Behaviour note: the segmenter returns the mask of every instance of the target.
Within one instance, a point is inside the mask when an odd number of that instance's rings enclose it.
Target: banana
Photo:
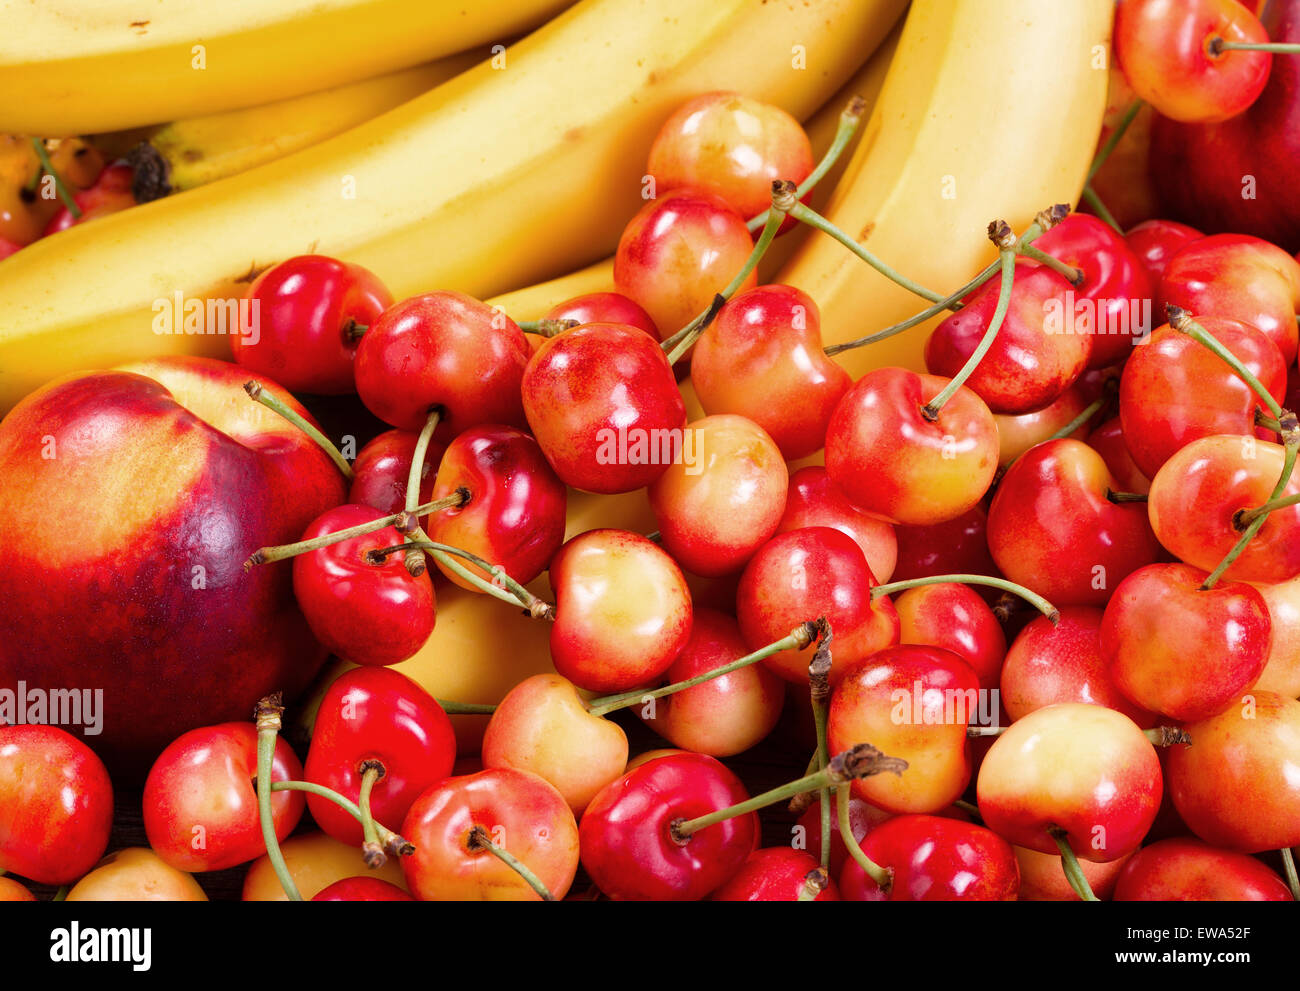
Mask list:
[[[573,0],[273,0],[173,0],[143,5],[139,0],[0,0],[0,94],[0,132],[54,136],[113,131],[255,106],[384,74],[529,31],[569,5]]]
[[[949,292],[965,282],[996,254],[985,235],[987,223],[999,218],[1022,230],[1039,210],[1056,202],[1075,202],[1082,188],[1105,109],[1112,0],[1080,0],[1045,4],[1038,0],[914,0],[882,91],[858,148],[825,211],[829,219],[902,273],[936,291]],[[926,303],[874,272],[832,239],[820,234],[809,239],[775,278],[807,291],[820,306],[824,343],[839,343],[872,333],[922,310]],[[886,364],[921,368],[924,343],[935,321],[871,346],[842,353],[837,358],[854,377]]]
[[[193,188],[245,171],[317,143],[371,119],[427,91],[487,58],[486,48],[460,53],[404,70],[322,91],[258,106],[177,121],[150,130],[131,144],[143,143],[147,149],[131,148],[132,157],[146,161],[157,184],[143,200]],[[113,146],[111,135],[95,144]]]
[[[248,172],[75,227],[40,241],[0,264],[0,411],[54,376],[79,368],[108,366],[137,358],[176,353],[229,354],[218,320],[175,321],[175,313],[240,297],[259,269],[311,249],[367,266],[400,298],[434,288],[454,288],[484,297],[564,272],[608,254],[639,203],[645,156],[659,124],[686,98],[714,88],[738,89],[805,118],[845,81],[896,21],[904,0],[821,0],[817,3],[754,0],[584,0],[501,55],[364,125]]]

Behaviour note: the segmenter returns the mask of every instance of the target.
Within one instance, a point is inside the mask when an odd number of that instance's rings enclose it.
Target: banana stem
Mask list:
[[[809,645],[818,634],[819,628],[816,623],[807,622],[797,627],[787,636],[741,658],[687,679],[650,691],[620,693],[592,700],[587,706],[589,712],[599,717],[618,710],[680,692],[741,669],[782,651],[790,649],[802,649]]]
[[[354,479],[353,469],[335,445],[315,426],[276,397],[268,393],[259,381],[251,380],[244,385],[244,389],[251,398],[275,412],[308,435],[331,459],[349,483]]]
[[[796,187],[795,196],[800,199],[818,184],[836,163],[852,140],[866,109],[866,103],[860,96],[853,96],[839,117],[837,130],[832,143],[812,172]],[[747,221],[747,227],[752,232],[758,231],[765,226],[770,214],[770,208]]]
[[[1049,827],[1048,831],[1055,842],[1060,852],[1063,869],[1070,886],[1082,901],[1100,901],[1093,892],[1089,883],[1083,873],[1077,858],[1068,842],[1066,832],[1058,827]]]
[[[1059,611],[1050,602],[1040,595],[1027,588],[1005,579],[981,575],[961,573],[945,575],[922,577],[874,586],[871,590],[872,599],[924,585],[952,583],[985,585],[1013,593],[1031,604],[1055,625],[1059,620]]]
[[[405,496],[405,509],[410,515],[419,504],[419,496],[429,444],[441,418],[441,408],[435,408],[429,412],[426,421],[417,438],[411,466],[409,471]],[[425,559],[422,549],[417,547],[407,548],[404,557],[404,562],[409,574],[416,576],[424,572],[425,566]],[[429,539],[417,522],[411,531],[421,540]]]
[[[79,219],[83,216],[83,212],[76,202],[71,192],[53,166],[42,139],[32,136],[31,141],[44,173],[50,175],[54,181],[57,194],[74,219]],[[38,172],[38,184],[40,173]]]
[[[1139,98],[1134,100],[1126,109],[1118,123],[1094,158],[1086,177],[1085,185],[1090,183],[1110,156],[1139,113],[1143,105],[1144,101]]]
[[[851,798],[851,788],[847,783],[837,787],[837,816],[839,832],[848,852],[869,877],[883,890],[888,892],[892,884],[892,872],[878,865],[867,856],[852,832],[849,809]]]
[[[471,851],[486,850],[513,870],[545,901],[556,901],[555,897],[535,873],[505,849],[492,841],[486,829],[480,825],[475,825],[470,829],[466,842],[467,848]]]
[[[273,761],[283,710],[281,693],[277,692],[259,701],[255,715],[257,734],[257,771],[256,788],[261,829],[269,861],[289,901],[303,901],[302,897],[288,869],[276,834],[271,804]]]

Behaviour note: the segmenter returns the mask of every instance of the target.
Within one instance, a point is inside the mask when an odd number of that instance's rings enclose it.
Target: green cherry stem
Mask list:
[[[363,833],[363,859],[368,867],[375,869],[383,866],[387,860],[383,847],[379,840],[377,826],[370,808],[370,797],[374,784],[387,773],[381,761],[369,759],[362,762],[361,767],[363,772],[359,790],[358,807],[361,813],[360,821]]]
[[[960,799],[952,803],[954,807],[960,809],[975,818],[977,821],[982,822],[982,816],[976,804]]]
[[[1300,430],[1284,430],[1284,459],[1281,473],[1268,501],[1262,506],[1235,514],[1233,522],[1235,527],[1244,528],[1237,542],[1201,585],[1202,591],[1211,589],[1242,552],[1264,524],[1273,508],[1280,508],[1279,503],[1284,502],[1282,496],[1292,476],[1300,446]],[[1287,414],[1294,421],[1294,414]]]
[[[65,901],[71,889],[69,885],[66,884],[59,887],[51,900],[57,902]]]
[[[808,646],[820,634],[817,623],[807,622],[795,628],[789,635],[741,658],[687,679],[650,691],[625,692],[594,699],[587,704],[588,711],[595,716],[605,716],[612,712],[680,692],[749,666],[784,650],[799,650]]]
[[[502,567],[463,549],[427,540],[416,540],[369,551],[366,556],[368,561],[377,562],[390,554],[417,549],[425,551],[438,562],[482,591],[512,605],[521,605],[535,618],[554,619],[554,606],[538,597],[507,575]],[[486,580],[463,565],[457,558],[466,560],[493,575],[493,581]]]
[[[832,665],[830,649],[833,635],[829,622],[822,618],[824,633],[808,669],[810,682],[810,695],[817,745],[817,770],[825,770],[828,766],[830,757],[827,731],[831,690],[829,677]],[[830,787],[826,786],[819,790],[819,819],[821,846],[821,867],[829,869],[831,830],[830,807]]]
[[[57,194],[74,219],[79,219],[83,216],[83,212],[63,180],[54,168],[42,139],[33,136],[30,140],[41,165],[44,174],[51,176],[54,182]]]
[[[851,787],[846,783],[837,787],[837,816],[839,832],[848,852],[869,877],[883,890],[887,892],[892,885],[892,871],[877,864],[866,855],[852,832],[849,809],[851,798]]]
[[[1046,599],[1027,588],[1004,579],[989,576],[963,573],[916,578],[874,586],[871,590],[872,599],[885,595],[889,595],[923,585],[952,583],[984,585],[1013,593],[1031,604],[1055,625],[1059,619],[1059,611]]]
[[[535,873],[503,847],[493,842],[485,827],[476,824],[470,830],[466,840],[466,846],[472,852],[486,850],[513,870],[545,901],[556,901],[555,897]]]
[[[516,321],[517,325],[522,331],[539,334],[545,337],[552,337],[579,325],[579,320],[566,318],[564,319],[542,319],[531,321]]]
[[[1092,402],[1072,420],[1063,427],[1051,435],[1048,440],[1064,439],[1069,437],[1100,412],[1103,407],[1110,401],[1110,395],[1103,395]]]
[[[288,791],[299,791],[319,796],[332,802],[352,815],[359,823],[363,821],[363,813],[359,806],[333,789],[311,782],[294,780],[273,782],[271,792]],[[405,856],[414,852],[414,846],[397,833],[375,821],[376,832],[387,853],[397,856]]]
[[[418,506],[409,514],[405,511],[392,514],[373,521],[336,531],[311,539],[288,544],[260,548],[251,555],[244,565],[246,571],[258,565],[286,559],[360,536],[379,531],[392,526],[445,509],[464,505],[470,501],[471,495],[468,489],[462,486],[445,498]]]
[[[669,828],[674,840],[684,844],[692,834],[733,817],[740,816],[788,799],[798,794],[846,784],[853,780],[887,772],[901,774],[908,766],[907,761],[885,755],[871,744],[860,743],[832,758],[826,768],[770,790],[741,803],[688,820],[675,820]]]
[[[1183,308],[1170,304],[1166,308],[1166,313],[1171,329],[1190,337],[1214,353],[1232,368],[1235,373],[1249,386],[1275,419],[1281,421],[1283,414],[1282,408],[1258,379],[1244,364],[1215,338]]]
[[[349,318],[343,329],[343,335],[347,341],[352,341],[359,340],[369,330],[369,325],[358,323],[355,319]]]
[[[497,706],[493,704],[464,703],[435,698],[439,706],[449,715],[467,714],[482,715],[492,715],[496,710]]]
[[[812,793],[801,793],[792,797],[787,808],[792,815],[802,815],[812,803]],[[809,775],[819,770],[819,748],[815,748],[806,766],[804,776]]]
[[[1270,42],[1264,43],[1230,42],[1217,36],[1210,39],[1207,47],[1210,54],[1216,56],[1226,51],[1260,51],[1278,54],[1300,54],[1300,43],[1290,43]]]
[[[1149,502],[1149,496],[1143,493],[1123,492],[1107,489],[1106,493],[1106,497],[1108,501],[1114,504],[1133,503],[1137,502],[1144,503]]]
[[[1090,184],[1084,186],[1082,197],[1092,208],[1098,217],[1122,236],[1124,231],[1121,225]]]
[[[275,830],[271,803],[274,754],[280,728],[283,709],[281,693],[276,692],[258,701],[255,713],[255,721],[257,732],[257,771],[256,788],[260,823],[269,861],[289,901],[303,901],[302,897],[286,865]]]
[[[1061,275],[1077,289],[1086,277],[1082,269],[1070,265],[1031,244],[1022,246],[1018,253],[1022,256],[1036,261],[1052,269]]]
[[[354,479],[353,469],[338,449],[317,427],[278,398],[268,393],[260,382],[251,380],[244,385],[244,390],[251,398],[275,412],[308,435],[332,460],[349,483]]]
[[[1291,848],[1282,848],[1280,851],[1287,883],[1293,897],[1296,901],[1300,901],[1300,878],[1297,874],[1297,869]]]
[[[1139,113],[1144,103],[1142,99],[1135,99],[1127,108],[1111,133],[1094,158],[1086,177],[1086,182],[1090,183],[1110,156]]]
[[[984,335],[969,359],[941,392],[921,408],[922,417],[931,422],[936,421],[942,408],[962,386],[978,366],[992,346],[1009,310],[1015,273],[1015,262],[1017,255],[1015,248],[1016,238],[1006,222],[998,221],[990,225],[990,237],[999,248],[1001,280],[996,306]]]
[[[429,540],[412,512],[418,507],[421,483],[425,473],[425,465],[428,448],[441,417],[441,407],[436,407],[428,413],[426,421],[417,438],[407,482],[404,507],[414,525],[406,532],[415,536],[417,540]],[[425,556],[421,548],[411,547],[405,551],[404,562],[409,574],[416,577],[425,570]]]
[[[860,96],[853,96],[841,114],[836,133],[830,146],[812,172],[796,187],[795,196],[800,199],[816,186],[834,166],[850,143],[867,108],[866,103]],[[769,218],[770,208],[747,221],[747,227],[752,232],[762,229]]]
[[[1058,827],[1052,826],[1047,829],[1057,846],[1060,853],[1064,873],[1071,887],[1082,901],[1099,901],[1083,873],[1077,858],[1068,841],[1066,832]]]
[[[819,866],[806,874],[797,897],[797,901],[813,901],[824,891],[829,881],[829,874],[827,868],[823,866]]]

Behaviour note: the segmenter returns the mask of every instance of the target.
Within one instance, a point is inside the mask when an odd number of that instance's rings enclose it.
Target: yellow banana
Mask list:
[[[143,142],[149,150],[144,152],[157,177],[156,195],[186,190],[246,171],[317,143],[367,121],[431,89],[489,57],[486,48],[461,53],[388,74],[318,92],[243,109],[176,121],[150,130],[131,144]],[[143,154],[133,148],[133,156]]]
[[[882,92],[857,150],[825,211],[830,220],[903,274],[936,291],[948,293],[965,282],[996,253],[984,234],[988,223],[999,218],[1022,230],[1039,210],[1056,202],[1074,202],[1081,190],[1106,105],[1108,44],[1113,0],[1075,0],[1048,4],[1037,0],[914,0]],[[926,303],[877,274],[831,238],[818,234],[808,240],[775,279],[806,290],[820,306],[824,343],[838,343],[872,333],[922,310]],[[929,327],[923,325],[875,345],[842,353],[837,358],[855,378],[871,368],[894,364],[918,368]]]
[[[538,26],[573,0],[223,0],[173,0],[144,4],[136,0],[0,0],[0,132],[54,136],[112,131],[259,105],[372,77],[513,36]]]
[[[228,343],[200,320],[186,325],[208,333],[165,333],[177,303],[238,298],[259,268],[309,249],[335,255],[375,270],[398,298],[434,288],[454,288],[484,297],[567,271],[608,254],[638,204],[647,149],[663,119],[686,98],[711,89],[736,88],[805,118],[845,81],[895,22],[903,0],[822,0],[815,4],[737,0],[585,0],[505,52],[388,113],[320,144],[233,177],[85,224],[38,242],[0,264],[0,411],[59,373],[168,353],[228,354]]]

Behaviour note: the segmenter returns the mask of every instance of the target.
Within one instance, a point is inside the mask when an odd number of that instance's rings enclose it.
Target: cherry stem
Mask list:
[[[276,692],[258,701],[255,712],[255,722],[257,733],[257,769],[256,788],[261,829],[269,861],[289,901],[303,901],[302,897],[287,867],[276,833],[272,811],[273,761],[283,712],[282,693]]]
[[[1282,501],[1282,494],[1288,485],[1296,463],[1297,451],[1300,447],[1300,429],[1284,430],[1284,459],[1279,478],[1269,498],[1263,506],[1237,514],[1234,524],[1246,523],[1245,528],[1237,542],[1201,585],[1201,590],[1211,590],[1223,574],[1235,561],[1266,522],[1272,505]],[[1295,423],[1295,414],[1284,414],[1284,423],[1288,417]],[[1252,517],[1248,522],[1246,516]]]
[[[1280,851],[1287,883],[1294,900],[1300,901],[1300,878],[1297,874],[1297,869],[1291,848],[1285,846]]]
[[[816,186],[834,166],[852,140],[867,108],[866,103],[861,97],[854,95],[840,115],[837,131],[829,148],[810,174],[796,187],[795,196],[800,199]],[[751,233],[764,227],[769,217],[770,209],[764,211],[747,221],[747,226]]]
[[[786,180],[775,180],[772,185],[772,202],[762,232],[743,266],[722,291],[715,296],[709,307],[679,331],[663,342],[661,346],[668,354],[669,365],[675,365],[694,345],[728,299],[737,292],[756,267],[770,246],[786,216],[786,209],[792,203],[797,206],[794,184]]]
[[[964,573],[916,578],[874,586],[871,590],[871,598],[875,598],[886,595],[925,585],[951,583],[983,585],[1014,593],[1034,606],[1055,625],[1059,619],[1059,611],[1047,600],[1024,586],[996,577]]]
[[[801,885],[796,901],[813,901],[824,891],[829,882],[829,874],[826,866],[819,866],[806,874]]]
[[[370,808],[370,797],[374,784],[384,776],[386,772],[383,764],[376,760],[365,760],[361,766],[363,772],[359,790],[358,807],[361,813],[361,823],[363,834],[362,852],[366,865],[374,870],[381,867],[387,862],[387,858],[379,841],[376,823]]]
[[[1018,253],[1024,257],[1037,261],[1059,273],[1076,288],[1084,282],[1085,274],[1082,269],[1066,263],[1031,244],[1022,246]]]
[[[1260,51],[1281,54],[1300,54],[1300,43],[1289,43],[1271,42],[1263,43],[1229,42],[1217,36],[1209,40],[1208,50],[1211,55],[1219,55],[1226,51]]]
[[[496,711],[497,706],[493,704],[464,703],[434,698],[439,706],[449,715],[461,714],[490,715]]]
[[[690,820],[676,820],[671,824],[670,831],[677,842],[684,844],[692,834],[734,817],[746,814],[790,798],[802,792],[818,791],[829,786],[838,786],[853,780],[887,772],[899,775],[908,767],[907,761],[886,755],[870,744],[859,743],[831,759],[826,768],[765,792],[738,804]]]
[[[418,435],[409,472],[405,496],[405,508],[408,513],[412,513],[419,503],[419,496],[428,448],[435,430],[441,419],[441,407],[436,407],[429,412],[423,427]],[[426,566],[423,550],[417,547],[407,548],[404,557],[404,563],[409,574],[416,576],[423,573]],[[417,521],[415,526],[407,531],[415,536],[417,540],[428,540],[427,536]]]
[[[1107,488],[1106,497],[1108,501],[1114,504],[1133,503],[1144,503],[1149,501],[1148,494],[1129,492],[1118,492]]]
[[[533,594],[506,573],[502,567],[463,549],[427,540],[416,540],[384,548],[373,549],[366,554],[368,561],[378,561],[390,554],[417,549],[428,552],[435,560],[482,591],[512,605],[521,605],[535,618],[554,619],[554,606]],[[492,575],[493,581],[486,580],[461,564],[458,558],[466,560]]]
[[[1183,308],[1170,304],[1166,308],[1167,319],[1172,329],[1189,337],[1211,351],[1231,367],[1234,372],[1249,386],[1278,421],[1282,421],[1284,410],[1253,373],[1234,355],[1215,338]]]
[[[562,319],[542,319],[531,321],[517,321],[517,326],[523,331],[542,335],[547,338],[552,337],[579,325],[579,321],[575,319],[566,318]]]
[[[952,803],[953,806],[967,813],[982,822],[982,816],[976,804],[964,800],[958,799]]]
[[[829,700],[831,692],[829,677],[832,665],[830,648],[833,637],[829,622],[823,619],[824,635],[809,665],[810,695],[817,745],[816,750],[817,770],[824,771],[829,765],[829,747],[827,731]],[[821,847],[821,867],[829,868],[831,833],[830,804],[830,787],[824,787],[818,792]]]
[[[503,847],[493,842],[485,827],[476,824],[470,830],[466,840],[467,848],[473,852],[485,850],[503,862],[520,876],[539,896],[544,901],[556,901],[555,897],[535,873]]]
[[[1264,516],[1273,511],[1300,503],[1300,493],[1273,499],[1258,507],[1247,510],[1243,510],[1239,513],[1237,522],[1244,526],[1251,523],[1260,516]]]
[[[1109,225],[1119,234],[1124,235],[1123,228],[1090,184],[1082,189],[1082,198],[1092,207],[1098,218]]]
[[[259,565],[286,559],[384,529],[435,512],[464,505],[470,501],[471,494],[467,488],[462,486],[449,496],[417,507],[409,515],[405,510],[372,521],[336,531],[311,539],[288,544],[260,548],[252,554],[244,564],[245,571]]]
[[[1087,185],[1095,177],[1114,150],[1135,119],[1145,102],[1139,98],[1134,100],[1127,108],[1106,141],[1099,150],[1090,166],[1085,182]]]
[[[1048,440],[1064,439],[1069,437],[1100,412],[1103,407],[1110,401],[1110,395],[1102,395],[1091,403],[1066,425],[1051,435]]]
[[[851,787],[847,784],[838,786],[836,798],[838,827],[842,839],[849,853],[864,871],[883,891],[888,892],[892,884],[893,876],[892,871],[877,864],[866,855],[852,831],[849,808],[851,799]]]
[[[999,246],[1000,256],[1001,282],[996,307],[989,324],[979,344],[963,366],[940,393],[921,408],[921,415],[932,424],[937,420],[943,407],[957,392],[978,366],[992,346],[1009,309],[1014,281],[1016,256],[1015,236],[1003,221],[990,225],[990,235]]]
[[[1281,423],[1278,419],[1268,416],[1257,406],[1255,410],[1255,422],[1257,426],[1261,426],[1280,434],[1283,428]]]
[[[1009,727],[1001,726],[968,726],[966,732],[967,738],[990,737],[994,737],[999,736],[1006,731]]]
[[[1143,731],[1143,733],[1153,746],[1164,747],[1191,743],[1191,736],[1186,730],[1175,726],[1158,726]]]
[[[353,481],[354,475],[352,467],[333,443],[314,425],[279,399],[267,392],[261,383],[253,379],[244,384],[244,389],[250,398],[275,412],[308,435],[333,461],[348,482]]]
[[[59,887],[52,898],[52,901],[57,902],[65,901],[71,889],[69,885],[66,884]]]
[[[1083,873],[1077,857],[1069,844],[1066,831],[1054,826],[1049,826],[1048,831],[1058,847],[1065,875],[1071,887],[1082,901],[1099,901]]]
[[[291,780],[272,782],[271,791],[299,791],[319,796],[332,802],[351,814],[359,823],[363,821],[363,813],[359,806],[335,790],[312,782]],[[415,847],[399,834],[375,821],[378,838],[387,852],[395,856],[406,856],[414,852]]]
[[[57,194],[74,219],[79,219],[83,216],[83,212],[65,183],[53,166],[42,139],[33,136],[30,140],[41,165],[43,172],[51,176],[54,182]]]
[[[813,799],[812,793],[801,793],[793,797],[788,804],[788,811],[795,816],[802,815],[812,803]],[[805,775],[811,774],[819,770],[819,750],[815,748],[806,766]]]
[[[343,336],[346,341],[353,341],[358,340],[369,330],[369,325],[358,323],[355,319],[349,318],[343,329]]]
[[[789,635],[741,658],[687,679],[650,691],[620,693],[595,699],[586,704],[591,715],[604,716],[612,712],[680,692],[741,669],[782,651],[807,647],[819,634],[819,625],[813,622],[806,622],[795,628]]]

